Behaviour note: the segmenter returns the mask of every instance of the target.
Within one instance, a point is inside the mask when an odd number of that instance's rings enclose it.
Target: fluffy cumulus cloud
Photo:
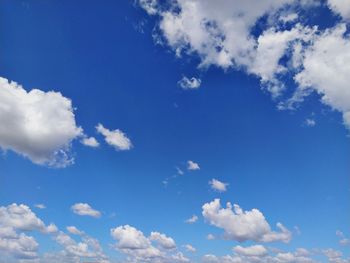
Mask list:
[[[323,103],[342,113],[345,125],[350,129],[349,84],[350,39],[347,33],[347,23],[350,18],[350,5],[348,0],[330,0],[323,2],[305,0],[301,1],[295,0],[230,1],[190,0],[176,0],[164,5],[164,1],[152,0],[141,0],[140,4],[150,15],[158,17],[157,27],[159,34],[158,40],[175,51],[176,56],[189,55],[194,55],[200,58],[199,68],[207,67],[212,65],[225,69],[232,68],[242,70],[259,78],[263,88],[269,91],[273,98],[278,102],[278,109],[291,109],[305,97],[315,92],[319,94]],[[332,28],[326,29],[319,29],[317,25],[305,25],[303,17],[299,17],[297,10],[312,8],[317,5],[326,5],[336,14],[340,15],[344,22],[340,22]],[[196,83],[188,78],[183,81],[188,87]],[[267,17],[268,24],[261,21],[261,17]],[[290,80],[294,85],[286,85],[286,80]],[[255,26],[262,30],[253,31]]]
[[[219,192],[225,192],[227,189],[228,184],[226,183],[224,183],[218,180],[213,178],[213,179],[209,181],[209,184],[212,189]]]
[[[114,130],[110,130],[106,128],[101,124],[98,124],[96,127],[97,132],[103,135],[105,138],[106,143],[114,147],[116,150],[121,151],[130,150],[133,146],[130,139],[127,137],[125,133],[118,129]]]
[[[89,204],[85,203],[77,203],[71,206],[71,210],[76,214],[83,216],[89,216],[97,218],[101,216],[101,213],[97,210],[93,209]]]
[[[201,84],[201,80],[197,78],[193,77],[189,79],[188,77],[184,76],[178,83],[181,88],[186,90],[189,89],[197,89],[199,88]]]
[[[164,234],[157,232],[151,232],[150,236],[146,237],[141,231],[129,225],[124,225],[111,229],[111,235],[117,242],[114,247],[121,252],[127,255],[127,258],[132,262],[154,262],[158,263],[173,262],[188,262],[190,261],[179,252],[175,253],[173,252],[176,248],[175,242],[172,238],[168,237]]]
[[[261,242],[271,242],[278,241],[289,242],[292,236],[291,232],[280,223],[277,223],[278,232],[272,230],[269,224],[262,213],[257,209],[253,209],[249,211],[243,211],[236,203],[233,207],[228,201],[226,208],[221,207],[220,200],[216,198],[214,201],[204,204],[202,208],[202,215],[210,224],[223,229],[225,238],[235,240],[241,242],[251,240]]]
[[[4,258],[14,258],[19,260],[32,259],[36,259],[38,256],[38,249],[39,245],[34,237],[28,235],[29,232],[38,231],[44,234],[52,234],[57,232],[57,227],[53,224],[45,225],[43,221],[34,214],[28,206],[22,204],[18,205],[14,203],[10,205],[0,207],[0,254]]]
[[[70,151],[72,141],[76,138],[82,135],[82,129],[77,126],[71,100],[63,96],[61,93],[52,91],[46,92],[36,89],[27,91],[15,82],[11,82],[4,78],[0,78],[0,121],[2,124],[0,128],[0,147],[4,150],[11,150],[30,159],[33,163],[59,167],[63,167],[73,163],[74,160]]]

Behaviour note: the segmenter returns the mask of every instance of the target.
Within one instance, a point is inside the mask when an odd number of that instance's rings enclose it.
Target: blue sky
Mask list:
[[[218,2],[189,0],[167,1],[82,1],[15,1],[5,0],[0,2],[0,77],[0,145],[2,152],[0,163],[0,262],[161,262],[349,262],[350,229],[349,142],[350,113],[349,76],[350,41],[349,36],[350,4],[347,0],[311,1],[237,1]],[[244,211],[226,205],[227,201],[239,205]],[[220,199],[221,208],[216,207],[215,199]],[[193,216],[198,219],[191,223],[186,221]]]

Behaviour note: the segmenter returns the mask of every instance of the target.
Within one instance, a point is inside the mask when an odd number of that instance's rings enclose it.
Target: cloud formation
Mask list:
[[[191,160],[187,161],[187,169],[190,170],[194,171],[196,170],[200,170],[200,168],[199,164]]]
[[[228,201],[226,208],[221,208],[220,199],[216,199],[211,202],[207,203],[202,206],[202,215],[210,224],[223,229],[225,238],[235,240],[241,242],[247,241],[249,240],[259,242],[272,242],[277,241],[288,242],[291,240],[292,236],[291,232],[280,223],[277,223],[277,228],[281,231],[277,232],[273,231],[262,213],[257,209],[253,209],[249,211],[244,211],[235,203],[233,207]]]
[[[89,204],[85,203],[77,203],[71,206],[71,210],[76,214],[83,216],[89,216],[97,218],[101,216],[101,213],[97,210],[93,209]]]
[[[209,181],[209,184],[213,190],[220,192],[225,192],[227,189],[228,184],[226,183],[224,183],[218,180],[213,178],[213,179]]]
[[[185,90],[192,89],[197,89],[199,88],[201,84],[201,80],[197,78],[193,77],[189,79],[188,77],[184,76],[178,83],[181,88]]]
[[[106,143],[114,147],[117,151],[121,151],[130,150],[133,146],[130,139],[127,137],[125,133],[118,129],[114,130],[110,130],[106,128],[101,124],[98,124],[96,127],[97,132],[103,135],[105,138]]]
[[[347,1],[339,0],[329,0],[325,2],[313,1],[281,0],[243,1],[177,0],[173,1],[166,5],[157,0],[147,1],[139,1],[140,5],[150,15],[158,17],[156,26],[158,34],[157,40],[172,49],[178,57],[185,55],[194,55],[200,59],[199,68],[206,68],[210,66],[215,66],[226,70],[230,68],[241,70],[254,75],[260,79],[262,87],[267,90],[278,104],[278,109],[293,109],[308,96],[313,93],[318,93],[321,98],[322,103],[341,113],[346,127],[350,129],[349,81],[350,53],[350,39],[347,33],[348,26],[346,22],[350,20],[350,6]],[[304,19],[297,14],[298,10],[307,10],[312,12],[311,8],[325,4],[336,14],[343,18],[343,22],[339,22],[333,28],[319,29],[317,25],[303,25]],[[253,30],[255,26],[262,29],[257,32]],[[267,19],[268,23],[261,22],[263,17]],[[286,85],[287,80],[294,85]],[[185,79],[184,84],[191,81]]]
[[[33,162],[37,164],[59,167],[64,167],[73,163],[74,159],[71,153],[71,142],[83,134],[82,128],[76,125],[74,111],[71,100],[63,96],[61,93],[52,91],[45,92],[38,89],[34,89],[28,92],[23,87],[16,83],[0,77],[0,121],[2,124],[0,127],[0,147],[4,150],[11,150],[29,159]]]

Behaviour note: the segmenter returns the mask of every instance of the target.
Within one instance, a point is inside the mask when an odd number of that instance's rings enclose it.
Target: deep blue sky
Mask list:
[[[262,92],[258,79],[241,71],[230,70],[226,72],[214,67],[204,70],[197,69],[198,59],[194,57],[177,58],[166,47],[155,44],[152,38],[153,20],[131,1],[119,1],[105,0],[102,5],[93,1],[20,1],[2,0],[0,6],[0,75],[21,84],[27,90],[38,88],[44,91],[58,91],[72,100],[78,125],[82,126],[87,134],[94,136],[102,143],[98,149],[86,148],[77,141],[73,142],[75,164],[61,170],[37,165],[10,151],[3,154],[0,160],[0,204],[23,203],[31,207],[39,202],[45,204],[48,209],[34,210],[46,223],[53,222],[62,230],[68,225],[74,225],[100,240],[108,255],[119,257],[118,253],[107,247],[112,241],[108,229],[127,223],[147,233],[156,230],[174,238],[178,245],[189,243],[194,245],[198,251],[195,258],[207,253],[226,254],[238,242],[223,240],[208,241],[204,237],[210,233],[221,233],[222,231],[205,223],[202,217],[193,226],[183,222],[194,214],[201,216],[201,205],[219,197],[223,203],[230,201],[247,210],[258,207],[273,228],[280,221],[295,234],[289,244],[273,243],[274,247],[289,250],[299,247],[311,249],[334,247],[340,249],[335,231],[340,230],[349,235],[350,207],[349,191],[350,147],[348,132],[342,123],[341,115],[319,103],[319,96],[311,96],[297,111],[278,111],[275,103],[266,92]],[[112,129],[122,129],[135,145],[131,151],[118,152],[102,142],[103,138],[94,131],[98,122]],[[102,218],[96,219],[74,215],[69,208],[76,202],[85,202],[102,212]],[[182,90],[177,83],[184,75],[201,77],[202,84],[199,90]],[[216,178],[229,184],[228,191],[220,194],[210,189],[207,181]],[[186,160],[193,160],[200,164],[200,171],[186,171]],[[176,166],[185,171],[185,175],[169,180],[167,187],[161,182],[176,173]],[[304,120],[311,117],[317,121],[316,127],[305,127]],[[44,242],[41,252],[53,250],[54,243]],[[294,233],[294,226],[299,226],[301,234]],[[39,236],[39,240],[48,238]]]

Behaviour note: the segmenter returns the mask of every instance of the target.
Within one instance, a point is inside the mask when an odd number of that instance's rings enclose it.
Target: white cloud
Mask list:
[[[85,203],[77,203],[73,205],[72,204],[71,210],[76,214],[83,216],[89,216],[97,218],[101,216],[101,213],[97,210],[93,209],[89,204]]]
[[[350,62],[350,38],[346,34],[348,25],[340,23],[334,29],[320,30],[316,27],[309,27],[302,24],[303,20],[295,11],[314,6],[320,1],[306,0],[269,0],[255,1],[251,0],[235,2],[221,0],[217,1],[203,0],[175,0],[166,6],[157,0],[150,1],[142,1],[141,5],[147,10],[151,8],[152,12],[147,13],[159,16],[158,29],[166,44],[179,56],[183,54],[199,56],[200,62],[199,67],[217,66],[225,70],[229,68],[241,69],[260,78],[262,86],[270,92],[273,98],[277,100],[279,109],[291,109],[297,103],[302,102],[304,97],[315,91],[322,96],[322,102],[343,114],[344,123],[350,130],[350,92],[348,88]],[[350,5],[348,0],[328,0],[328,5],[335,13],[339,13],[345,20],[350,19]],[[270,21],[258,35],[253,35],[251,30],[265,14]],[[285,81],[293,78],[298,87],[295,92],[288,90],[294,88],[285,85]],[[291,27],[286,29],[284,22],[290,23]],[[289,94],[295,94],[289,99],[284,98]]]
[[[109,262],[108,258],[104,253],[102,248],[98,240],[87,235],[83,232],[73,227],[69,230],[73,230],[74,234],[80,235],[81,241],[77,242],[68,235],[61,231],[57,233],[54,237],[54,239],[59,245],[63,247],[63,250],[58,253],[51,253],[50,258],[59,256],[60,258],[59,262],[80,262],[80,257],[86,258],[93,259],[99,262],[107,263]],[[52,258],[49,262],[51,261],[56,262]],[[78,232],[75,231],[78,230]]]
[[[56,226],[52,224],[46,226],[43,221],[34,214],[28,206],[22,204],[18,205],[16,203],[3,207],[5,206],[0,207],[0,226],[4,227],[8,227],[24,231],[31,231],[35,230],[39,231],[43,233],[49,233],[56,232],[57,230]]]
[[[234,252],[235,252],[240,255],[245,256],[250,256],[248,257],[255,256],[263,256],[267,255],[268,251],[264,246],[260,245],[254,245],[248,247],[236,246],[233,248]]]
[[[184,246],[188,252],[196,253],[194,252],[196,252],[196,248],[195,248],[191,245],[189,244],[187,244]]]
[[[36,204],[33,206],[39,209],[46,209],[46,206],[43,204]]]
[[[168,237],[164,234],[162,234],[158,232],[151,232],[151,234],[149,238],[152,241],[156,241],[162,248],[167,249],[172,249],[176,248],[176,245],[174,240],[170,237]]]
[[[189,89],[197,89],[199,88],[201,84],[201,80],[197,78],[193,77],[189,79],[188,77],[184,76],[178,83],[182,89],[186,90]]]
[[[344,35],[346,31],[346,24],[341,24],[333,29],[327,30],[319,36],[315,38],[313,45],[305,51],[302,66],[303,64],[303,70],[294,77],[299,86],[299,90],[312,89],[319,93],[322,97],[322,102],[339,111],[342,113],[345,125],[350,129],[350,90],[348,84],[350,81],[350,76],[348,72],[350,71],[350,39]]]
[[[121,252],[127,255],[132,262],[154,262],[158,263],[183,262],[188,262],[190,261],[179,252],[174,254],[171,253],[176,247],[175,241],[171,238],[165,235],[158,232],[152,232],[148,239],[140,230],[128,225],[124,225],[111,229],[111,235],[117,242],[114,247]],[[152,242],[158,244],[157,248]]]
[[[214,240],[215,238],[216,237],[212,234],[208,234],[206,237],[207,240]]]
[[[277,223],[277,227],[280,231],[278,232],[272,231],[270,226],[261,212],[257,209],[253,209],[250,211],[244,211],[236,204],[232,207],[231,203],[228,202],[226,208],[222,208],[219,199],[215,199],[214,201],[203,205],[202,210],[203,217],[212,225],[224,229],[226,238],[241,242],[249,240],[260,242],[269,242],[278,241],[289,242],[292,235],[290,231],[284,227],[281,223]]]
[[[348,263],[350,262],[350,258],[346,259],[343,258],[343,253],[340,251],[332,249],[326,249],[322,251],[324,255],[328,258],[328,262],[331,263]]]
[[[189,160],[187,163],[187,169],[190,170],[200,170],[200,168],[199,164],[193,161]]]
[[[106,128],[101,124],[98,124],[96,127],[97,131],[102,134],[105,138],[105,140],[108,144],[112,146],[117,150],[119,151],[130,150],[133,146],[130,140],[126,135],[125,133],[118,129],[112,131]]]
[[[0,254],[5,257],[15,258],[19,260],[30,259],[36,259],[38,256],[38,244],[34,237],[26,235],[28,232],[37,231],[46,234],[52,234],[57,232],[57,227],[53,224],[46,226],[43,221],[34,214],[28,206],[24,205],[11,204],[11,205],[0,207]]]
[[[213,180],[209,181],[209,184],[213,190],[220,192],[224,192],[228,190],[227,189],[228,184],[226,183],[224,183],[216,179],[211,179]]]
[[[258,245],[243,248],[245,247],[236,246],[234,250],[236,252],[234,255],[218,256],[211,254],[204,255],[201,262],[204,263],[314,263],[318,262],[310,257],[310,255],[299,255],[298,251],[292,252],[273,251],[272,248],[269,252],[265,247]]]
[[[191,224],[192,224],[198,221],[198,216],[194,215],[193,216],[185,221],[186,223]]]
[[[44,165],[59,167],[64,167],[73,163],[74,160],[70,153],[71,143],[73,140],[82,135],[82,129],[76,125],[74,112],[71,101],[58,92],[51,91],[45,92],[38,89],[34,89],[28,92],[21,86],[14,82],[10,82],[6,79],[0,77],[0,121],[2,124],[0,127],[0,147],[4,150],[11,150],[30,159],[33,163]]]
[[[81,141],[82,144],[86,146],[92,147],[94,148],[99,146],[99,142],[93,137],[84,137]]]
[[[350,244],[350,239],[346,238],[343,232],[342,232],[338,230],[336,232],[336,236],[340,238],[339,243],[340,245],[345,246]]]
[[[350,4],[349,0],[328,0],[328,5],[331,10],[337,14],[340,14],[345,20],[349,20],[350,18]]]
[[[69,233],[76,235],[81,235],[84,233],[78,229],[74,226],[67,226],[66,228]]]
[[[306,121],[304,122],[307,127],[314,127],[316,125],[316,121],[313,119],[308,118],[304,120]]]

